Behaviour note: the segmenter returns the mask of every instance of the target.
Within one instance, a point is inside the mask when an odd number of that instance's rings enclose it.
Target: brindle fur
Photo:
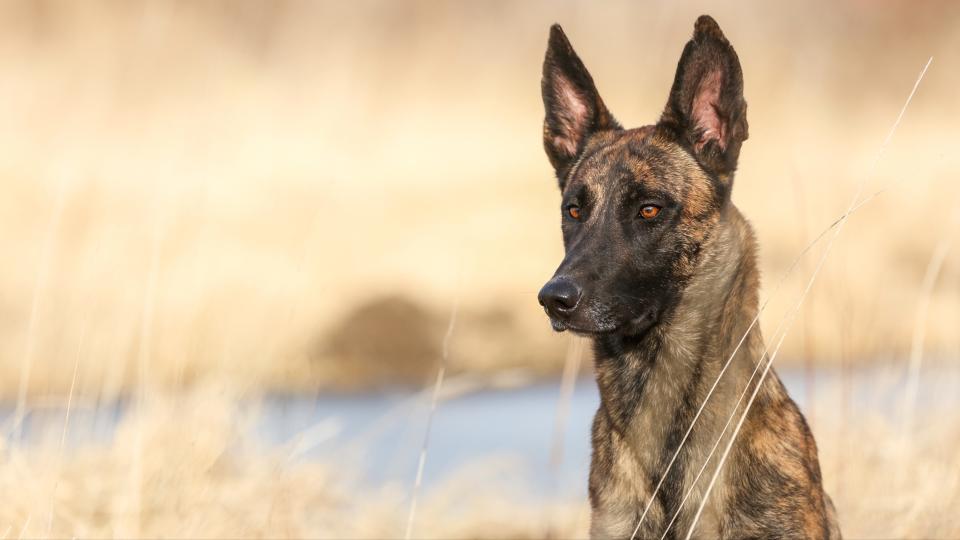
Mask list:
[[[735,424],[731,425],[696,485],[693,480],[716,442],[757,364],[766,360],[764,343],[758,326],[747,332],[758,309],[759,278],[753,230],[729,198],[741,143],[748,137],[739,60],[714,20],[703,15],[684,50],[665,111],[658,124],[624,131],[605,107],[590,76],[558,26],[553,26],[544,66],[543,91],[545,107],[544,144],[563,191],[565,259],[540,295],[556,330],[568,329],[594,338],[596,377],[602,399],[592,429],[593,455],[588,486],[592,511],[591,537],[630,538],[655,487],[712,384],[743,335],[747,335],[676,460],[636,536],[659,539],[688,489],[693,488],[667,538],[685,536]],[[697,538],[840,538],[833,503],[823,491],[815,441],[803,417],[772,370],[762,385],[694,531]],[[653,200],[661,212],[648,223],[637,217],[637,209]],[[557,283],[577,294],[556,305]],[[569,217],[571,204],[580,210],[579,220]]]

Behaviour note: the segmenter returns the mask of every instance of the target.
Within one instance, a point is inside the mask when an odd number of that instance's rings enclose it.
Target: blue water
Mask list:
[[[551,463],[560,393],[559,381],[545,382],[519,388],[482,390],[440,401],[433,420],[424,475],[424,489],[429,489],[466,468],[479,467],[479,482],[527,486],[536,492],[569,497],[584,497],[590,453],[589,442],[590,422],[599,402],[596,387],[591,378],[577,380],[563,433],[562,458],[554,467]],[[281,449],[293,460],[321,459],[357,475],[356,481],[373,486],[393,483],[407,487],[413,483],[429,415],[429,391],[412,395],[400,391],[336,396],[273,396],[240,405],[255,412],[249,437],[268,449]],[[820,369],[810,375],[801,370],[788,369],[778,372],[788,389],[810,420],[843,414],[853,417],[878,414],[897,419],[904,387],[904,370],[859,370],[843,373],[833,369]],[[73,410],[67,434],[67,445],[108,443],[129,409],[129,403],[123,401]],[[956,410],[960,402],[960,367],[923,371],[917,405],[919,411]],[[53,435],[59,438],[63,423],[63,408],[54,407],[29,410],[23,422],[21,445],[28,446]],[[10,430],[15,408],[9,404],[0,406],[0,424]],[[814,384],[813,403],[845,404],[845,411],[809,407],[810,384]],[[845,399],[837,400],[843,387]]]

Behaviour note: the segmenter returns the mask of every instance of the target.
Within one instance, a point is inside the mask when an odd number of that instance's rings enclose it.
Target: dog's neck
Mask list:
[[[713,235],[704,242],[696,271],[684,288],[678,303],[666,318],[633,342],[610,343],[599,340],[596,345],[596,375],[601,397],[601,413],[607,415],[610,425],[636,452],[638,461],[652,474],[657,474],[672,453],[721,369],[750,325],[756,313],[758,279],[755,264],[755,248],[751,230],[733,204],[727,204]],[[725,411],[732,408],[734,394],[739,394],[755,363],[746,358],[749,343],[745,342],[719,384],[710,402],[710,410]],[[696,431],[706,438],[719,431],[709,424]],[[761,339],[758,331],[750,331],[749,340]]]

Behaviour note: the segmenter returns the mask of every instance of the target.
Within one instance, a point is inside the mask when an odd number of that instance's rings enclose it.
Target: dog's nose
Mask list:
[[[548,312],[552,316],[560,318],[566,318],[577,306],[580,300],[582,293],[581,288],[576,284],[566,279],[553,279],[546,284],[540,291],[538,295],[539,302]]]

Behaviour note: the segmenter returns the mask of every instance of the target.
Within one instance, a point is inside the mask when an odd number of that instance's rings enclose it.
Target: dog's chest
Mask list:
[[[598,412],[594,435],[595,450],[591,476],[591,501],[594,508],[592,530],[595,537],[630,537],[640,522],[637,538],[661,537],[671,522],[670,533],[666,537],[685,536],[722,450],[722,444],[710,460],[709,454],[722,430],[723,419],[708,408],[701,414],[692,430],[688,432],[707,388],[712,384],[714,372],[703,372],[705,364],[697,358],[698,348],[674,349],[663,347],[660,356],[644,375],[643,386],[613,385],[599,377],[602,392],[621,392],[616,396],[604,396],[604,401],[617,410]],[[724,480],[721,474],[697,527],[697,536],[711,537],[719,533],[718,504],[723,500]],[[728,389],[722,385],[715,391],[717,403],[727,402]],[[636,388],[637,393],[624,395],[624,388]]]

